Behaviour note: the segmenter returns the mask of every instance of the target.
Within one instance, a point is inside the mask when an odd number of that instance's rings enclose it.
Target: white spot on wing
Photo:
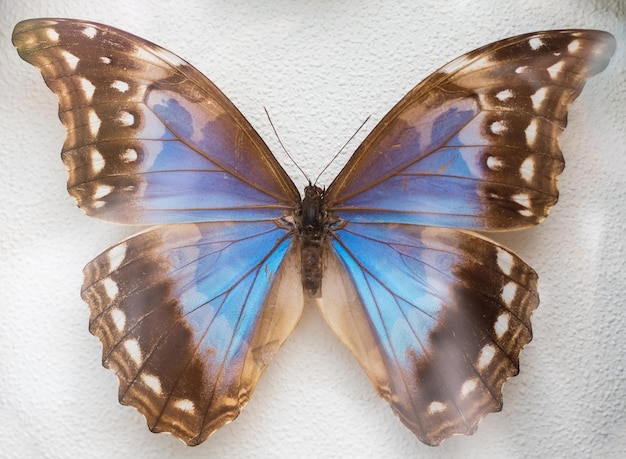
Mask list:
[[[195,405],[192,400],[186,399],[180,399],[176,401],[175,400],[174,405],[175,407],[183,411],[191,413],[195,410]]]
[[[95,192],[93,196],[94,199],[99,199],[110,194],[113,189],[114,188],[108,185],[98,185]]]
[[[76,70],[76,68],[80,59],[69,52],[65,50],[64,49],[61,53],[62,58],[63,58],[68,66],[72,71]]]
[[[114,271],[119,268],[124,259],[126,255],[126,249],[127,251],[126,243],[122,243],[113,247],[109,250],[107,254],[109,259],[109,270],[110,272]]]
[[[567,48],[569,53],[573,54],[580,49],[581,45],[580,41],[578,40],[573,40],[568,46]]]
[[[126,322],[126,316],[124,312],[119,309],[115,308],[111,310],[111,317],[118,331],[121,332],[124,330]]]
[[[482,370],[490,364],[493,359],[495,355],[495,350],[494,346],[489,344],[484,346],[481,350],[477,362],[477,369]]]
[[[101,125],[101,121],[100,119],[93,108],[91,109],[90,109],[87,116],[88,116],[88,120],[89,128],[91,133],[94,138],[97,137]]]
[[[94,93],[96,88],[95,87],[89,80],[83,77],[80,77],[79,80],[80,85],[83,92],[85,96],[85,98],[87,102],[91,102]]]
[[[536,50],[543,46],[543,41],[538,37],[534,37],[529,40],[529,44],[532,50]]]
[[[127,163],[134,162],[138,159],[138,153],[135,149],[131,148],[127,148],[122,155],[122,159]]]
[[[563,71],[564,61],[558,61],[558,62],[554,64],[550,67],[547,70],[550,76],[553,80],[557,78],[559,74]]]
[[[497,249],[497,264],[500,269],[505,275],[510,276],[512,269],[514,260],[512,254],[502,249]]]
[[[141,376],[142,381],[154,392],[158,394],[162,394],[162,388],[160,380],[158,377],[147,373],[142,373]]]
[[[466,396],[475,390],[477,386],[477,378],[473,378],[468,380],[464,382],[461,388],[461,396],[464,397]]]
[[[533,108],[536,112],[540,112],[541,107],[546,99],[547,91],[547,87],[543,87],[539,89],[531,96],[532,105],[533,103]]]
[[[527,157],[522,163],[520,167],[520,174],[525,181],[530,182],[535,174],[535,161],[533,157]]]
[[[496,98],[501,101],[505,101],[513,97],[513,93],[510,89],[506,89],[501,91],[496,94]]]
[[[104,288],[107,295],[111,300],[115,299],[119,291],[118,287],[115,281],[114,281],[109,277],[104,279],[103,279],[102,283]]]
[[[100,62],[101,62],[106,65],[110,64],[111,63],[111,59],[109,57],[103,56],[99,58]]]
[[[508,331],[509,327],[509,315],[506,313],[501,313],[498,318],[494,325],[494,330],[498,339],[501,339],[506,332]]]
[[[90,26],[88,26],[83,29],[82,33],[89,38],[92,39],[97,35],[97,31],[94,27]]]
[[[532,147],[535,143],[537,139],[537,133],[538,135],[537,126],[537,121],[534,117],[526,128],[524,132],[525,132],[526,140],[529,147]]]
[[[503,165],[503,163],[501,159],[493,156],[489,156],[486,163],[487,163],[488,168],[495,171],[501,169]]]
[[[499,121],[494,121],[496,122],[491,123],[489,129],[490,127],[491,132],[497,135],[501,134],[506,131],[506,127],[503,123]]]
[[[506,305],[510,305],[515,297],[516,292],[517,288],[516,284],[513,282],[508,282],[508,283],[504,285],[501,292],[501,296]]]
[[[126,127],[131,126],[133,125],[135,121],[135,117],[132,113],[125,111],[121,111],[119,115],[118,119],[122,125]]]
[[[429,414],[434,414],[442,412],[446,410],[446,406],[444,403],[437,401],[432,401],[428,406],[427,410]]]
[[[59,35],[57,31],[53,29],[49,28],[50,29],[46,29],[46,35],[49,40],[53,42],[57,42],[59,38]]]
[[[143,358],[142,352],[138,342],[136,339],[127,339],[124,343],[124,347],[128,353],[130,357],[135,363],[138,366],[142,364]]]
[[[92,148],[90,152],[90,157],[92,170],[94,174],[98,174],[104,168],[105,162],[103,157],[100,152],[96,148]]]
[[[111,84],[111,88],[118,90],[118,91],[123,93],[127,92],[129,88],[129,84],[126,82],[120,80],[116,80],[112,83]]]
[[[526,193],[517,193],[519,194],[512,195],[511,198],[512,200],[521,206],[525,208],[529,208],[530,206],[530,198],[528,194]]]

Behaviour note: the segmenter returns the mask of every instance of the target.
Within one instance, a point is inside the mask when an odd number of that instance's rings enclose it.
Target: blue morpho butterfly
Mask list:
[[[502,383],[518,372],[519,352],[531,339],[530,316],[538,304],[537,274],[510,250],[469,230],[500,231],[529,227],[543,220],[557,200],[557,178],[564,166],[557,138],[566,126],[567,107],[579,94],[587,78],[605,69],[615,49],[615,40],[609,33],[587,30],[544,31],[509,38],[468,53],[433,73],[404,97],[376,126],[326,191],[309,184],[303,197],[248,121],[214,84],[178,56],[140,38],[102,24],[62,19],[34,19],[17,24],[12,39],[21,57],[39,68],[60,102],[60,118],[68,132],[61,156],[69,171],[68,191],[88,215],[124,224],[160,224],[111,247],[86,266],[82,296],[91,308],[90,331],[103,342],[103,363],[120,378],[119,402],[138,408],[153,432],[170,432],[193,446],[239,415],[269,362],[298,323],[306,294],[315,298],[328,325],[357,358],[381,397],[422,442],[435,446],[454,433],[472,434],[485,414],[502,409]]]

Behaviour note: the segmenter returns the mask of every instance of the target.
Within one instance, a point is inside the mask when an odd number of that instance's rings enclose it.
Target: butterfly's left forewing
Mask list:
[[[21,57],[40,69],[46,82],[59,99],[59,116],[67,130],[62,156],[68,170],[68,190],[83,211],[91,216],[120,223],[149,224],[198,221],[273,219],[290,211],[299,198],[298,190],[262,140],[243,116],[215,85],[189,64],[163,48],[126,32],[102,24],[64,19],[37,19],[21,22],[14,28],[13,41]]]

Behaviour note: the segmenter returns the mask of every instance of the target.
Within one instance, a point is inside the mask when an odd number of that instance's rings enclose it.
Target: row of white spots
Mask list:
[[[478,356],[476,364],[476,367],[480,372],[490,365],[496,354],[496,348],[491,344],[486,344],[481,350]],[[460,391],[460,396],[463,398],[471,394],[478,387],[479,379],[476,377],[467,379],[461,386]],[[428,405],[427,412],[430,415],[441,413],[448,409],[448,404],[441,401],[435,400]]]
[[[89,152],[90,157],[91,167],[94,174],[95,175],[99,174],[104,168],[105,164],[105,160],[101,153],[95,148],[91,148],[90,153]],[[121,155],[122,160],[127,163],[132,163],[137,161],[139,155],[136,149],[132,148],[127,148]]]
[[[123,345],[130,358],[135,364],[138,367],[143,364],[144,357],[138,339],[130,338],[124,341]],[[161,380],[159,377],[144,371],[140,375],[141,381],[152,391],[156,394],[162,396],[164,395]],[[189,399],[183,398],[173,402],[173,406],[178,409],[192,414],[195,410],[195,405],[193,401]]]

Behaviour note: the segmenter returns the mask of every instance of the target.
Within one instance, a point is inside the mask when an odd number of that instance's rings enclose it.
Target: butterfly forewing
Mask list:
[[[566,125],[568,106],[579,94],[588,78],[605,68],[615,49],[615,39],[607,32],[572,30],[541,32],[514,37],[491,44],[458,58],[431,75],[408,94],[388,113],[362,144],[329,188],[327,195],[329,208],[340,218],[353,221],[378,221],[423,224],[483,230],[507,230],[534,225],[544,219],[558,198],[557,180],[564,164],[557,138]]]
[[[229,100],[202,74],[177,56],[145,40],[114,28],[96,23],[57,19],[24,21],[15,27],[13,41],[23,59],[40,68],[46,82],[59,98],[59,116],[68,131],[62,157],[69,171],[68,190],[85,212],[92,216],[123,223],[152,223],[260,219],[273,219],[290,210],[299,199],[297,189],[255,131]]]

